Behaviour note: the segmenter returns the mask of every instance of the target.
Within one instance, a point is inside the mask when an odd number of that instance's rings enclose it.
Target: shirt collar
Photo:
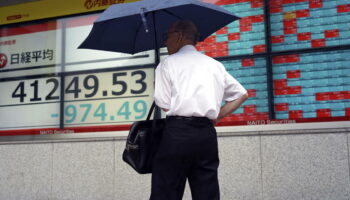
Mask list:
[[[190,51],[197,51],[196,48],[192,45],[186,45],[184,46],[179,49],[179,52]]]

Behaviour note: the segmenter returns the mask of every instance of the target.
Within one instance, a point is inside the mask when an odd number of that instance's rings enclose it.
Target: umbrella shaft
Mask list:
[[[141,8],[140,11],[140,13],[143,25],[146,33],[148,33],[149,32],[148,27],[147,21],[145,17],[145,8]]]

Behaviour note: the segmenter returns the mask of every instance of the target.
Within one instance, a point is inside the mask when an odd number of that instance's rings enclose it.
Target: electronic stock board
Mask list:
[[[267,13],[263,0],[205,0],[223,7],[241,18],[219,30],[197,46],[198,50],[221,61],[228,72],[234,76],[248,91],[250,97],[238,110],[222,120],[219,125],[248,125],[258,121],[278,120],[283,123],[350,120],[350,49],[326,49],[350,44],[350,3],[344,0],[270,0]],[[92,23],[99,15],[90,15],[10,28],[5,27],[0,30],[0,134],[6,135],[27,134],[44,134],[55,133],[59,126],[62,90],[64,95],[63,114],[65,128],[75,132],[117,130],[126,130],[131,122],[143,119],[152,101],[154,74],[153,76],[154,52],[147,52],[132,56],[112,53],[76,49],[78,45],[89,31]],[[271,103],[275,114],[273,120],[269,116]],[[60,76],[64,73],[64,89]],[[267,73],[272,73],[270,80]],[[93,69],[99,69],[92,74]],[[272,99],[267,97],[272,93]],[[43,41],[42,43],[32,41]]]

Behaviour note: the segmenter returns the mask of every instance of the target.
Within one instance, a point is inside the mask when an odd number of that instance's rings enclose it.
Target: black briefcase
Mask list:
[[[128,164],[136,171],[141,174],[152,173],[152,166],[153,158],[157,151],[159,147],[162,135],[163,130],[165,125],[165,119],[161,119],[151,120],[150,117],[155,107],[155,103],[153,103],[149,112],[146,120],[134,122],[131,127],[127,139],[125,148],[122,156],[124,161]]]

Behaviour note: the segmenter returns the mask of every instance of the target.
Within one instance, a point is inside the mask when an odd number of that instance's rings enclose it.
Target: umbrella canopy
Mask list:
[[[165,46],[163,38],[169,28],[175,21],[182,20],[190,20],[195,23],[200,34],[200,42],[207,37],[224,26],[239,18],[228,11],[218,6],[196,0],[144,0],[136,2],[124,4],[116,4],[111,6],[101,14],[101,16],[94,22],[92,30],[88,36],[78,48],[102,50],[132,54],[148,50],[157,49]]]

